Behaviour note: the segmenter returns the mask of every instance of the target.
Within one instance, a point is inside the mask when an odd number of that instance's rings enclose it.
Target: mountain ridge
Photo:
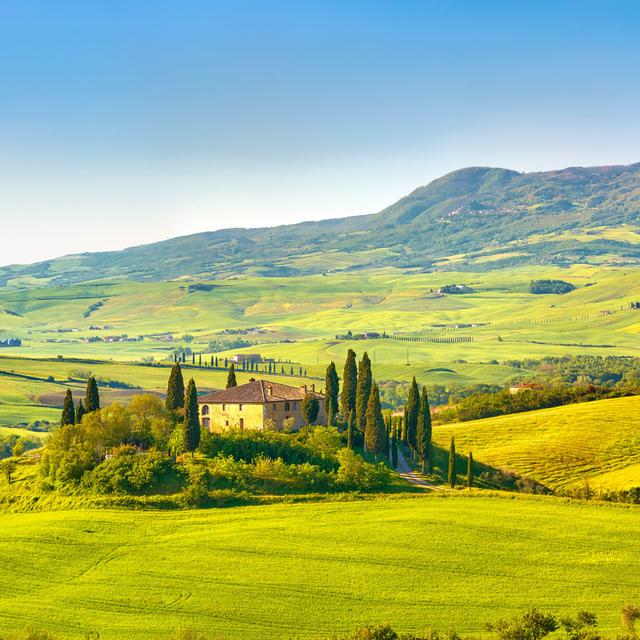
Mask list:
[[[333,251],[351,269],[374,268],[389,266],[426,269],[443,268],[442,260],[451,254],[485,251],[528,240],[532,236],[620,225],[640,225],[640,162],[629,165],[570,167],[559,170],[525,173],[496,167],[467,167],[444,175],[420,187],[377,213],[259,228],[234,228],[196,233],[115,251],[73,254],[29,265],[0,266],[0,286],[30,278],[43,283],[72,284],[96,279],[125,278],[140,280],[160,280],[186,276],[219,278],[238,274],[301,275],[327,271],[326,261],[320,260],[316,266],[310,256]],[[539,243],[525,256],[518,256],[518,262],[563,264],[597,254],[613,254],[633,263],[640,259],[639,247],[632,243],[603,238],[583,243],[553,240]]]

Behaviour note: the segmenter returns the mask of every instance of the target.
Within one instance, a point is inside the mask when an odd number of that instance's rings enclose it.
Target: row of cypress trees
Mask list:
[[[63,404],[61,420],[61,426],[73,424],[79,424],[85,414],[100,409],[100,400],[98,388],[96,380],[94,376],[90,376],[87,382],[84,403],[80,399],[76,408],[74,404],[72,393],[70,389],[67,390]]]

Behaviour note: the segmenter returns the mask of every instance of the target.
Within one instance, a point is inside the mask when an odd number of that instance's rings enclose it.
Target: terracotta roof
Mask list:
[[[319,398],[324,398],[323,394],[313,391],[309,384],[306,388],[295,387],[265,380],[254,380],[245,384],[227,389],[214,391],[198,398],[199,404],[234,403],[258,404],[289,400],[302,400],[307,393],[312,394]]]

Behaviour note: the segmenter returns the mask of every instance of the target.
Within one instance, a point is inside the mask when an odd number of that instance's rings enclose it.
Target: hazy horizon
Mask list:
[[[0,106],[1,212],[10,231],[0,238],[0,264],[29,263],[74,253],[114,250],[200,232],[235,227],[261,227],[376,212],[428,181],[469,165],[498,166],[527,172],[578,166],[637,163],[640,130],[635,111],[640,89],[632,80],[640,60],[640,47],[634,33],[640,10],[635,2],[621,2],[612,7],[595,2],[539,3],[527,7],[499,1],[445,6],[438,2],[319,3],[267,2],[218,3],[116,2],[104,5],[65,1],[52,5],[30,1],[0,7],[0,71],[6,95]]]

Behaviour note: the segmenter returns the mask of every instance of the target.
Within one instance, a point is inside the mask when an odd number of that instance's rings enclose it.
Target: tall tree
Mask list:
[[[402,422],[401,427],[401,440],[404,445],[408,445],[407,434],[407,429],[408,415],[407,406],[405,405],[403,412]]]
[[[301,408],[303,416],[307,425],[311,425],[316,422],[319,411],[319,402],[316,396],[312,394],[306,394],[302,402],[302,406]]]
[[[86,390],[84,407],[86,414],[100,409],[100,401],[97,383],[94,376],[91,376],[88,381]]]
[[[79,400],[75,414],[75,422],[76,424],[80,424],[82,420],[82,417],[85,415],[86,411],[82,402],[82,400]]]
[[[350,411],[355,410],[357,381],[357,376],[356,353],[350,348],[347,353],[347,357],[345,362],[343,376],[342,388],[340,396],[340,406],[342,415],[346,417],[349,416]]]
[[[392,429],[391,450],[391,459],[393,468],[397,470],[398,464],[398,454],[397,431],[397,425]]]
[[[351,449],[353,449],[355,445],[355,410],[352,409],[348,414],[347,425],[347,446]]]
[[[469,452],[468,460],[467,473],[467,484],[468,488],[472,488],[474,480],[473,467],[473,453]]]
[[[366,412],[365,437],[365,445],[367,450],[375,455],[376,459],[385,452],[385,445],[386,431],[380,403],[379,390],[377,384],[373,383],[372,385]]]
[[[455,442],[453,436],[451,440],[449,455],[448,474],[448,481],[451,488],[455,487],[457,482],[456,469],[456,455]]]
[[[335,365],[333,360],[327,368],[325,378],[325,405],[328,416],[330,412],[333,417],[338,413],[339,380]]]
[[[325,400],[325,405],[327,421],[327,426],[330,426],[328,427],[334,426],[334,420],[333,403],[329,402],[327,406],[326,399]]]
[[[63,426],[75,423],[75,411],[73,399],[71,390],[67,389],[63,405],[61,420],[61,426]]]
[[[425,473],[429,465],[432,430],[430,409],[426,387],[423,385],[421,393],[417,424],[416,435],[417,448],[418,458],[422,468],[422,472]]]
[[[185,392],[182,371],[179,363],[175,363],[171,370],[168,382],[165,404],[166,408],[171,411],[174,411],[184,407]]]
[[[417,424],[420,407],[420,392],[414,375],[409,393],[407,405],[407,422],[406,426],[407,436],[407,441],[415,457],[417,446]]]
[[[356,395],[356,426],[363,433],[366,427],[366,414],[368,406],[368,402],[372,386],[372,381],[371,362],[367,353],[368,352],[364,352],[363,357],[359,364],[358,369]]]
[[[184,404],[185,406],[185,412],[183,424],[183,441],[186,450],[192,453],[197,449],[201,436],[200,429],[197,390],[194,380],[190,379],[187,385]]]
[[[230,367],[229,368],[227,380],[226,384],[226,388],[236,387],[237,385],[234,363],[231,363]]]

